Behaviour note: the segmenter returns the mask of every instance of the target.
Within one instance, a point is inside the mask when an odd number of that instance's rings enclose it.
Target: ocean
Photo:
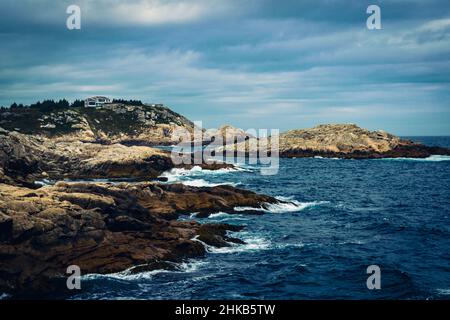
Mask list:
[[[185,261],[177,271],[158,270],[131,275],[125,272],[109,275],[83,275],[81,292],[73,295],[71,299],[450,299],[450,157],[434,156],[427,159],[402,159],[356,160],[309,158],[297,159],[280,159],[280,170],[276,176],[261,176],[257,166],[244,166],[239,170],[208,171],[197,168],[190,170],[176,170],[166,175],[171,183],[176,181],[195,186],[229,184],[292,201],[290,205],[273,205],[262,215],[229,214],[218,212],[207,218],[196,218],[195,214],[183,217],[184,220],[194,219],[202,223],[220,222],[247,226],[244,230],[233,234],[247,243],[219,249],[208,247],[206,257]],[[381,290],[369,290],[366,285],[367,276],[366,270],[369,265],[379,265],[381,273]],[[412,139],[430,145],[450,146],[450,137],[412,137]]]

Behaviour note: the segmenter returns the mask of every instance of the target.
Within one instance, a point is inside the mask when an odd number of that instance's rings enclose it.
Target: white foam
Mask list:
[[[188,262],[184,262],[176,265],[176,270],[156,269],[158,270],[147,271],[133,274],[132,271],[135,268],[140,266],[134,266],[126,270],[120,272],[108,274],[88,274],[81,277],[82,280],[110,279],[133,281],[143,279],[152,279],[156,275],[163,273],[191,273],[196,271],[202,266],[206,264],[206,262],[198,260],[189,260]]]
[[[54,182],[47,179],[42,179],[44,180],[40,180],[34,181],[34,184],[41,186],[46,186],[55,184],[54,183]]]
[[[244,244],[228,243],[231,245],[227,247],[220,247],[220,248],[209,245],[202,241],[198,239],[198,235],[191,240],[197,241],[203,244],[207,252],[217,254],[232,253],[250,251],[264,250],[270,248],[270,241],[262,237],[254,236],[247,236],[246,237],[247,233],[241,231],[241,239],[246,243]]]
[[[252,207],[235,207],[234,210],[237,211],[260,211],[270,213],[282,213],[295,212],[303,210],[309,207],[312,207],[328,203],[330,202],[326,201],[300,202],[298,201],[283,197],[276,197],[280,200],[286,202],[272,203],[266,203],[262,206],[258,208]]]
[[[174,168],[161,174],[160,177],[167,178],[167,183],[176,183],[178,182],[188,186],[203,187],[212,187],[222,185],[230,185],[235,186],[238,184],[232,183],[211,183],[204,180],[198,177],[203,177],[206,175],[214,175],[227,174],[235,172],[246,171],[246,169],[241,168],[237,167],[229,168],[224,168],[216,170],[212,170],[204,169],[199,166],[195,166],[190,169],[178,168]]]
[[[196,217],[198,213],[199,212],[193,212],[195,213],[191,213],[189,217],[191,219],[197,218]]]
[[[218,212],[216,213],[210,214],[208,217],[208,219],[212,219],[217,221],[230,220],[248,220],[248,217],[246,217],[240,214],[231,214],[223,212]]]
[[[373,160],[401,161],[408,161],[427,162],[433,162],[450,161],[450,156],[442,155],[432,155],[426,158],[406,158],[402,157],[396,158],[389,158],[375,159]]]
[[[281,244],[277,244],[273,246],[278,249],[291,248],[301,248],[305,247],[305,244],[301,243],[285,243]]]
[[[450,288],[446,288],[442,289],[436,289],[437,293],[441,295],[450,295]]]
[[[163,173],[162,173],[161,177],[183,176],[189,176],[201,174],[214,174],[212,175],[221,174],[225,174],[242,171],[246,171],[246,169],[245,168],[237,167],[221,168],[216,170],[204,169],[199,166],[195,166],[190,169],[180,168],[174,168],[170,170]]]
[[[0,300],[4,300],[10,297],[10,295],[6,293],[0,293]]]
[[[224,185],[228,185],[235,186],[238,184],[229,182],[217,183],[212,183],[208,182],[203,179],[191,179],[193,180],[189,180],[179,181],[179,182],[187,186],[200,187],[214,187]]]

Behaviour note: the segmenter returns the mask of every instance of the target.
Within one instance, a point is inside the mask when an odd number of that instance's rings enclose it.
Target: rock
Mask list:
[[[279,144],[279,157],[310,157],[319,156],[324,157],[351,158],[358,159],[399,157],[420,158],[428,157],[431,155],[450,155],[450,149],[438,147],[431,147],[403,139],[383,131],[371,131],[361,128],[354,124],[329,124],[325,125],[320,125],[310,129],[305,129],[291,130],[281,134],[278,136]],[[248,154],[255,156],[260,151],[258,146],[259,140],[251,137],[248,141],[215,149],[217,153],[221,153],[227,150],[241,150]],[[270,137],[267,150],[270,151],[271,141],[276,137]]]
[[[80,266],[82,274],[119,272],[137,266],[134,272],[162,267],[173,262],[179,262],[186,258],[199,257],[205,253],[205,248],[195,237],[212,246],[227,246],[231,242],[240,242],[240,240],[227,236],[227,231],[239,231],[242,227],[221,224],[217,225],[209,224],[202,225],[194,221],[175,221],[179,215],[200,211],[207,214],[219,211],[233,211],[234,206],[260,206],[265,202],[277,202],[274,198],[227,186],[208,188],[190,187],[178,184],[173,185],[153,183],[119,184],[95,183],[75,183],[59,182],[52,186],[47,186],[35,190],[23,187],[0,184],[0,291],[19,295],[23,293],[41,295],[53,291],[64,291],[67,266],[74,264]]]
[[[433,154],[441,154],[446,155],[450,154],[450,150],[445,148],[430,147],[407,140],[403,140],[398,137],[383,131],[370,131],[359,127],[353,124],[336,125],[320,125],[310,129],[300,130],[292,130],[280,135],[280,155],[284,157],[309,157],[313,156],[332,157],[361,159],[372,158],[401,157],[415,157],[422,158],[427,157]]]
[[[240,239],[227,236],[227,231],[232,231],[236,232],[242,230],[243,228],[242,226],[238,226],[225,224],[202,224],[198,230],[198,237],[197,239],[209,245],[217,247],[226,247],[230,246],[230,242],[233,243],[243,244],[244,242]]]
[[[35,187],[34,181],[44,179],[56,180],[65,179],[127,178],[149,179],[158,177],[161,173],[174,167],[168,152],[152,148],[140,146],[127,147],[119,144],[105,145],[93,143],[86,143],[79,141],[63,141],[21,134],[16,132],[9,132],[4,135],[0,135],[0,182],[12,184],[16,183],[28,187]]]
[[[111,103],[99,108],[69,107],[62,107],[52,110],[48,110],[42,107],[25,107],[20,109],[6,110],[0,110],[0,118],[3,128],[10,131],[14,130],[26,134],[39,135],[59,141],[79,141],[90,142],[103,141],[111,144],[118,143],[126,145],[141,145],[145,146],[158,145],[169,145],[173,143],[171,134],[180,128],[192,132],[194,124],[179,114],[161,105],[155,105],[116,103]]]
[[[215,142],[219,138],[223,143],[221,144],[229,144],[235,143],[238,141],[245,141],[249,139],[255,138],[254,136],[248,133],[241,129],[234,127],[230,125],[222,125],[219,129],[215,130],[207,130],[203,135],[203,141],[208,142]]]

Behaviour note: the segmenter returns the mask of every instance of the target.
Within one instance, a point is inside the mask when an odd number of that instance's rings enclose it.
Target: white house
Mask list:
[[[107,103],[109,103],[112,101],[108,98],[103,96],[93,96],[95,97],[90,97],[86,99],[85,98],[84,105],[86,107],[92,107],[97,108],[95,107],[100,107]]]

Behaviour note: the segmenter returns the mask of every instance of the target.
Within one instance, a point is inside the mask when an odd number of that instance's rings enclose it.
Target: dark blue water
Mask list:
[[[196,219],[201,222],[224,222],[246,226],[245,231],[233,235],[246,240],[247,244],[219,250],[210,248],[206,257],[186,262],[178,272],[159,271],[130,276],[119,274],[108,276],[88,276],[82,283],[83,291],[73,298],[95,299],[317,299],[448,299],[450,295],[450,162],[448,157],[435,157],[424,160],[344,160],[322,159],[281,159],[279,175],[262,177],[255,166],[247,171],[214,173],[204,171],[190,172],[185,175],[176,175],[171,178],[195,185],[222,183],[232,183],[258,192],[292,199],[296,205],[276,208],[262,216],[216,214],[209,218]],[[381,268],[381,290],[368,290],[366,286],[366,267],[376,264]],[[419,138],[426,144],[450,146],[450,137],[438,138]]]

